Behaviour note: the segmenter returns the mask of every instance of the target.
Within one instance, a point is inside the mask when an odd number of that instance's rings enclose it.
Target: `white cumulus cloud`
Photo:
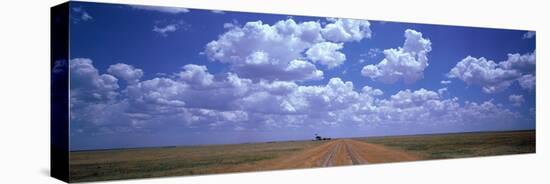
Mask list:
[[[336,44],[338,43],[326,42],[322,42],[314,45],[306,51],[306,54],[308,58],[314,62],[318,62],[322,64],[327,66],[330,69],[338,66],[342,64],[343,64],[346,59],[346,55],[339,51],[337,51],[342,49],[343,48],[343,44],[342,43]]]
[[[178,77],[188,83],[193,85],[200,86],[202,87],[211,85],[213,82],[214,76],[211,74],[207,72],[207,70],[206,66],[190,64],[186,64],[188,65],[183,66],[184,71],[178,73]]]
[[[509,70],[501,68],[498,64],[491,60],[487,60],[487,59],[483,57],[479,58],[468,56],[462,60],[458,63],[456,65],[449,73],[449,78],[457,78],[462,80],[470,85],[473,84],[482,85],[482,90],[486,93],[492,93],[500,91],[509,87],[512,83],[520,74],[520,73],[514,70]]]
[[[431,51],[431,41],[428,39],[423,37],[422,33],[411,29],[407,29],[404,34],[406,39],[402,47],[389,49],[384,50],[385,58],[376,65],[368,65],[364,66],[361,72],[363,76],[368,77],[374,80],[386,83],[394,83],[401,79],[406,83],[412,83],[422,78],[424,69],[428,66],[428,58],[427,54]]]
[[[322,79],[324,73],[317,68],[315,64],[325,65],[330,69],[343,64],[346,58],[345,54],[341,51],[345,45],[340,42],[351,41],[359,41],[365,38],[370,38],[371,32],[368,21],[345,19],[330,19],[331,22],[323,26],[318,22],[313,21],[301,22],[296,22],[291,18],[277,22],[272,25],[266,24],[261,21],[248,22],[242,26],[232,23],[223,26],[229,30],[219,36],[217,40],[212,41],[207,44],[204,52],[210,60],[226,63],[230,65],[231,70],[243,77],[257,80],[261,79],[268,80],[315,80]]]
[[[524,95],[517,95],[513,94],[508,97],[509,101],[513,104],[512,105],[520,107],[518,106],[521,106],[525,101],[525,100],[523,96]]]
[[[70,74],[71,80],[70,79],[71,96],[72,102],[80,102],[81,100],[88,101],[102,101],[113,100],[118,94],[117,90],[119,87],[117,78],[111,75],[107,74],[99,74],[99,71],[94,67],[91,59],[85,58],[76,58],[70,60],[69,65]]]
[[[330,41],[337,42],[360,41],[365,38],[370,38],[372,34],[370,27],[370,23],[365,20],[343,19],[328,19],[331,23],[327,24],[322,30],[323,37]]]
[[[503,91],[513,84],[517,80],[519,81],[521,86],[525,88],[531,87],[530,83],[531,77],[535,70],[535,53],[528,53],[523,55],[517,54],[508,54],[508,59],[497,63],[491,60],[489,60],[483,57],[477,58],[470,56],[466,57],[456,64],[456,66],[452,68],[448,74],[448,77],[453,78],[457,78],[465,82],[469,85],[478,85],[482,87],[483,92],[488,93],[493,93]],[[526,76],[525,79],[522,75]]]
[[[518,53],[512,54],[508,54],[508,59],[499,63],[499,66],[504,69],[509,70],[517,70],[522,73],[533,73],[535,70],[536,55],[534,51],[533,53],[527,53],[522,55]]]
[[[379,96],[384,94],[382,90],[373,88],[369,86],[364,86],[361,91],[363,93],[373,96]]]
[[[139,80],[143,75],[143,71],[140,69],[134,68],[133,66],[121,63],[116,63],[118,64],[111,65],[107,70],[107,72],[114,76],[122,79],[128,82],[128,84],[133,84],[139,82]]]
[[[518,81],[520,85],[523,89],[533,90],[534,89],[536,84],[536,80],[535,76],[530,74],[525,74],[527,75],[524,75],[519,78],[518,77]]]
[[[212,41],[207,44],[205,52],[209,59],[231,64],[232,69],[244,77],[273,80],[277,79],[282,80],[296,80],[319,79],[322,77],[322,71],[318,70],[313,64],[307,61],[299,60],[302,56],[302,52],[316,43],[322,41],[322,37],[320,33],[321,25],[317,22],[311,22],[296,23],[293,19],[288,19],[283,21],[279,21],[273,25],[264,24],[262,21],[250,22],[246,23],[243,27],[233,27],[225,33],[221,35],[218,40]]]

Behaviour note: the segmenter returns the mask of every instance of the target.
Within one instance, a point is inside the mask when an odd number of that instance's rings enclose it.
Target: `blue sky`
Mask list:
[[[190,9],[72,2],[70,31],[71,115],[71,150],[177,145],[217,144],[302,139],[311,139],[315,133],[330,137],[349,137],[473,131],[535,129],[535,33],[523,30],[510,30],[359,20],[215,11]]]

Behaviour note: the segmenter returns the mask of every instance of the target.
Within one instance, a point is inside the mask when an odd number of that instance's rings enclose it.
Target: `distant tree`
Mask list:
[[[316,133],[315,134],[315,139],[318,140],[322,140],[322,137],[320,136]]]

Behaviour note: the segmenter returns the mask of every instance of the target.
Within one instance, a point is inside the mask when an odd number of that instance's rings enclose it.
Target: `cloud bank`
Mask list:
[[[340,78],[331,78],[325,85],[300,85],[294,81],[272,80],[251,80],[232,72],[210,73],[206,66],[190,64],[184,65],[179,72],[163,77],[156,77],[149,79],[142,79],[144,71],[131,65],[120,63],[109,66],[106,74],[95,68],[91,59],[83,58],[75,58],[70,61],[71,77],[71,118],[74,126],[98,134],[105,133],[137,131],[146,131],[165,124],[178,124],[189,129],[219,129],[237,131],[280,128],[321,127],[359,127],[397,124],[422,125],[426,123],[451,124],[478,124],[490,121],[504,123],[517,121],[521,115],[491,101],[475,102],[461,102],[455,97],[445,98],[440,91],[433,91],[423,88],[415,90],[405,89],[387,97],[383,97],[384,91],[368,86],[356,86],[350,81],[345,81]],[[510,102],[521,104],[521,100],[511,95]],[[124,89],[118,84],[125,80],[127,84]]]

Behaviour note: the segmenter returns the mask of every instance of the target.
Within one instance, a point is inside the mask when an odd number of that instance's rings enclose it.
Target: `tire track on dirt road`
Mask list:
[[[339,140],[335,145],[330,148],[330,151],[326,152],[324,157],[323,157],[322,163],[318,165],[320,166],[323,167],[333,166],[334,165],[334,161],[336,157],[338,151],[342,145],[342,144]]]
[[[396,162],[418,160],[422,158],[411,153],[393,149],[378,145],[351,139],[338,139],[336,140],[327,141],[315,147],[310,148],[289,156],[274,159],[259,163],[253,166],[258,170],[264,170],[285,169],[302,168],[325,167],[347,165],[355,165],[375,163]]]
[[[292,155],[259,162],[254,164],[250,164],[245,168],[238,168],[239,171],[246,170],[255,170],[253,171],[264,170],[291,169],[339,166],[348,165],[356,165],[378,163],[397,162],[406,161],[421,160],[420,156],[411,153],[385,147],[381,145],[373,144],[362,141],[350,139],[336,139],[338,140],[325,141],[317,146],[306,149]]]
[[[358,154],[349,142],[350,141],[343,141],[346,143],[344,144],[349,157],[350,158],[353,165],[367,164],[368,163],[363,157]]]
[[[413,153],[395,149],[389,148],[382,145],[374,144],[362,141],[347,139],[347,143],[353,148],[351,150],[357,154],[360,158],[364,158],[365,161],[369,163],[382,163],[395,162],[410,161],[421,160],[422,157]]]

